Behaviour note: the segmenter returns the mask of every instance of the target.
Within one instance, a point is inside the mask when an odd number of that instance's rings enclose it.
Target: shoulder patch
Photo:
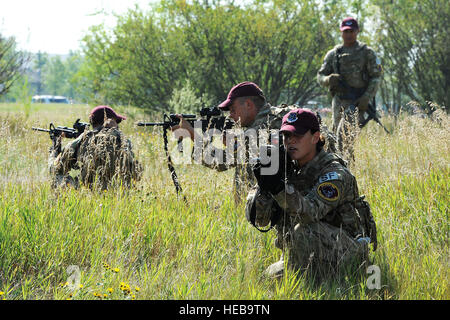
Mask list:
[[[319,179],[319,183],[322,183],[328,181],[334,180],[338,180],[339,177],[337,173],[337,172],[332,171],[334,172],[329,172],[324,175],[322,175]]]
[[[325,182],[320,184],[317,188],[317,192],[319,196],[325,200],[330,201],[335,201],[339,199],[340,195],[339,189],[333,183],[329,182]]]

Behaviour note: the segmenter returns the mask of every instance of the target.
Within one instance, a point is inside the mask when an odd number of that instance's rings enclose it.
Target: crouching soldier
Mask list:
[[[80,182],[90,188],[107,189],[113,182],[126,187],[130,187],[133,181],[140,180],[143,169],[141,165],[135,158],[130,140],[125,137],[118,127],[119,123],[127,118],[118,114],[109,106],[97,106],[90,112],[89,121],[93,129],[85,132],[61,149],[61,141],[62,135],[58,137],[50,151],[49,162],[49,171],[52,178],[52,187],[54,188],[65,185],[71,185],[78,188]],[[74,177],[69,173],[72,169],[79,170],[79,174]]]

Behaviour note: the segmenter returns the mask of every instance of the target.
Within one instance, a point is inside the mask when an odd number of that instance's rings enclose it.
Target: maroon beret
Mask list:
[[[230,91],[228,95],[226,100],[221,103],[218,107],[219,108],[223,110],[229,110],[229,106],[233,103],[234,99],[238,98],[239,97],[252,96],[256,96],[261,98],[265,100],[265,98],[263,92],[255,83],[246,81],[238,84],[233,87]]]
[[[343,19],[342,23],[341,21],[340,31],[342,31],[352,29],[359,29],[359,28],[357,20],[351,17],[346,17],[348,18]]]
[[[106,115],[107,118],[115,118],[117,123],[119,123],[123,120],[126,120],[126,117],[115,112],[111,107],[103,105],[100,105],[91,110],[90,114],[90,118],[102,118]]]
[[[284,116],[282,120],[282,124],[279,132],[289,132],[302,135],[303,134],[310,130],[314,131],[319,131],[320,127],[318,118],[316,114],[308,109],[297,108],[291,111]]]

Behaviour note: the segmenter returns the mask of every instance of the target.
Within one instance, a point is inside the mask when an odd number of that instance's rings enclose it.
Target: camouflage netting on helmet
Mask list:
[[[142,167],[135,158],[131,148],[131,142],[125,138],[123,134],[118,130],[114,128],[103,128],[100,132],[96,133],[92,132],[84,136],[81,142],[78,158],[80,165],[80,179],[82,183],[92,188],[105,190],[112,185],[120,185],[128,187],[131,185],[133,180],[139,180],[142,175]]]

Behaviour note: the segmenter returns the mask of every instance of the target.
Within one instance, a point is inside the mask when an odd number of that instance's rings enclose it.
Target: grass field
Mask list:
[[[371,260],[380,270],[381,289],[370,289],[366,283],[369,276],[330,280],[318,285],[303,277],[289,274],[281,281],[269,280],[262,275],[266,267],[279,259],[281,252],[273,246],[275,232],[260,233],[245,220],[244,203],[235,205],[232,193],[232,171],[219,173],[198,165],[177,165],[176,169],[189,205],[177,197],[167,169],[160,130],[134,127],[134,121],[151,119],[132,108],[119,108],[128,118],[120,127],[132,141],[137,156],[145,168],[143,178],[133,190],[110,190],[98,194],[83,188],[56,193],[50,189],[47,168],[48,149],[51,143],[48,134],[29,130],[33,126],[48,127],[49,122],[70,126],[78,118],[85,122],[91,107],[79,105],[40,105],[0,104],[0,299],[318,299],[449,299],[449,162],[450,123],[447,114],[433,120],[407,115],[381,119],[394,133],[388,136],[373,120],[361,133],[356,144],[356,160],[351,169],[358,181],[360,193],[365,195],[371,205],[378,229],[378,250],[371,254]]]

